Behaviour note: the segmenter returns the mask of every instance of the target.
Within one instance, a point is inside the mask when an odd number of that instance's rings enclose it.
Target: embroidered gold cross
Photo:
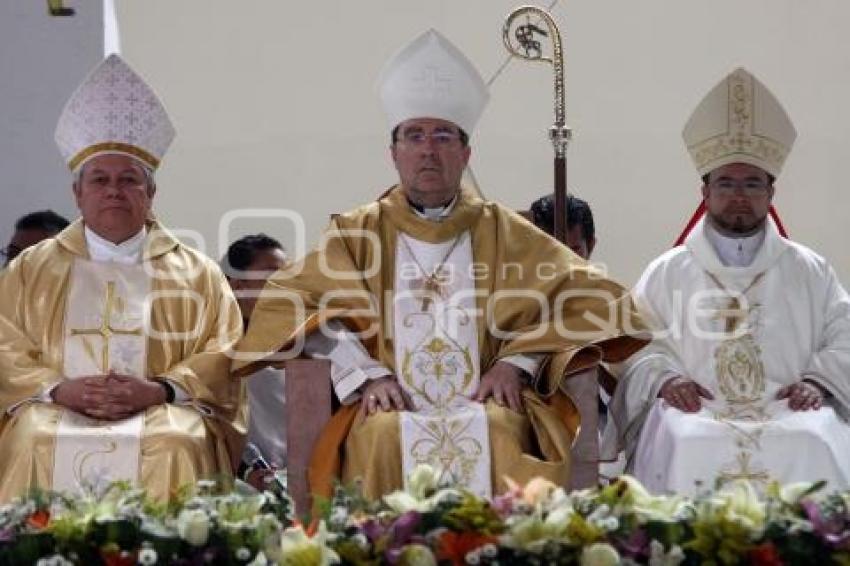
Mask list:
[[[719,478],[722,483],[733,481],[744,480],[759,483],[766,483],[770,478],[769,474],[764,470],[758,470],[751,467],[752,453],[741,451],[736,456],[738,470],[731,471],[727,471],[719,473]]]
[[[115,281],[108,281],[106,289],[106,295],[101,324],[99,328],[77,329],[70,329],[71,336],[80,336],[95,335],[100,336],[102,340],[101,353],[101,371],[104,375],[109,371],[110,365],[110,338],[114,335],[141,335],[141,329],[138,328],[134,329],[124,330],[112,328],[111,322],[113,311],[116,305],[115,288]]]

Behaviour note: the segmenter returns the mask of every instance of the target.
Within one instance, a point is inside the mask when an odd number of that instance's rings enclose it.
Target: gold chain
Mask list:
[[[726,326],[726,332],[730,333],[734,331],[739,321],[743,314],[737,297],[733,297],[731,292],[727,289],[715,275],[707,271],[705,272],[719,288],[729,296],[730,303],[728,307],[725,311],[721,311],[727,313]],[[761,272],[755,276],[748,286],[741,291],[738,295],[745,296],[763,277],[766,272]]]
[[[460,233],[454,240],[441,260],[429,275],[425,270],[416,256],[405,234],[400,234],[401,239],[406,248],[408,253],[423,277],[423,283],[426,291],[439,292],[441,285],[437,280],[438,274],[457,246],[461,239],[464,233]],[[422,300],[421,312],[426,312],[430,304],[431,297],[425,295]]]

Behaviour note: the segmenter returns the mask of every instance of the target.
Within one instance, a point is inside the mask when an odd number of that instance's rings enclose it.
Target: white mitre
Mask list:
[[[378,81],[379,94],[391,129],[408,119],[417,118],[437,118],[452,122],[471,135],[490,97],[487,86],[474,66],[458,48],[432,28],[420,35],[395,55],[384,68]]]
[[[744,68],[738,68],[711,90],[699,104],[685,126],[682,136],[701,177],[721,166],[737,162],[755,165],[777,178],[796,137],[796,131],[789,117],[780,103],[766,87]]]
[[[116,54],[112,54],[102,61],[86,78],[66,103],[56,128],[55,139],[62,155],[71,170],[75,171],[85,162],[98,155],[106,153],[119,153],[135,157],[152,169],[156,169],[175,136],[174,127],[162,103],[150,86]]]

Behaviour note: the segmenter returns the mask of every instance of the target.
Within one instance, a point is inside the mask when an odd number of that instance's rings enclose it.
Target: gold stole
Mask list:
[[[716,419],[730,428],[737,450],[734,460],[722,464],[717,477],[723,482],[743,479],[759,484],[765,484],[769,478],[768,472],[755,457],[761,450],[761,437],[764,430],[763,425],[769,418],[762,405],[762,399],[765,389],[765,373],[761,357],[761,351],[753,336],[752,329],[747,324],[750,313],[758,304],[744,310],[738,297],[743,297],[763,279],[764,272],[759,273],[741,293],[733,294],[713,274],[706,272],[716,285],[729,296],[726,307],[717,311],[716,319],[724,319],[724,337],[715,350],[715,369],[719,391],[726,402],[726,410],[715,415]],[[740,426],[741,421],[755,423],[755,427]]]
[[[129,265],[74,259],[65,316],[63,370],[67,379],[114,373],[146,378],[147,368],[147,342],[144,327],[146,320],[144,311],[150,292],[151,282],[142,265]],[[111,422],[94,420],[69,410],[64,410],[58,426],[54,457],[53,490],[77,491],[82,487],[119,479],[137,483],[139,471],[141,441],[144,425],[144,413],[121,421]]]
[[[441,482],[460,486],[484,497],[492,496],[489,431],[483,404],[470,400],[480,384],[480,366],[479,341],[476,314],[475,284],[468,271],[473,259],[469,231],[440,243],[429,243],[417,240],[399,231],[395,262],[395,293],[393,309],[396,366],[400,384],[414,405],[414,410],[399,414],[403,476],[407,478],[417,465],[426,463],[438,470]],[[440,278],[431,275],[440,272]]]
[[[718,310],[716,318],[725,318],[724,338],[715,350],[715,367],[718,384],[721,393],[730,406],[730,416],[737,418],[743,414],[748,416],[758,409],[757,405],[761,401],[765,388],[765,375],[760,350],[754,339],[751,327],[741,327],[742,322],[746,325],[751,309],[743,309],[739,297],[746,298],[746,294],[762,280],[764,272],[757,275],[744,290],[736,294],[730,293],[717,277],[707,272],[709,276],[720,289],[730,296],[726,308]]]

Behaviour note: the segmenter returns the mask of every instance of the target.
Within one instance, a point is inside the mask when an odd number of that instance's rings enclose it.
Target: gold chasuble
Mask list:
[[[27,250],[0,275],[0,462],[0,501],[6,502],[30,488],[73,489],[108,479],[126,479],[147,489],[151,495],[164,501],[181,485],[232,471],[232,460],[239,457],[245,428],[241,383],[230,378],[227,352],[240,337],[242,325],[238,307],[215,263],[183,245],[155,222],[150,222],[141,265],[90,261],[82,221],[77,221],[57,236]],[[154,407],[126,420],[111,422],[93,420],[52,403],[43,394],[65,379],[106,374],[111,371],[144,379],[165,378],[183,390],[187,398]]]
[[[415,415],[379,412],[368,417],[358,413],[358,405],[343,405],[323,432],[309,470],[311,491],[328,495],[334,477],[347,481],[362,478],[365,495],[374,498],[403,486],[403,471],[417,461],[436,461],[444,478],[479,491],[504,492],[504,476],[523,482],[540,475],[565,486],[569,479],[569,449],[578,424],[577,411],[561,390],[562,380],[601,361],[621,361],[646,344],[645,330],[625,290],[513,212],[462,190],[451,212],[439,222],[421,218],[412,210],[399,186],[376,202],[335,218],[317,250],[270,279],[256,305],[245,339],[239,344],[234,369],[244,376],[267,364],[278,365],[300,353],[306,336],[323,329],[328,321],[336,319],[356,334],[372,357],[395,373],[414,404]],[[469,400],[481,379],[497,360],[517,354],[547,354],[543,370],[524,392],[524,415],[490,402],[482,406]],[[414,265],[408,276],[400,273]]]

